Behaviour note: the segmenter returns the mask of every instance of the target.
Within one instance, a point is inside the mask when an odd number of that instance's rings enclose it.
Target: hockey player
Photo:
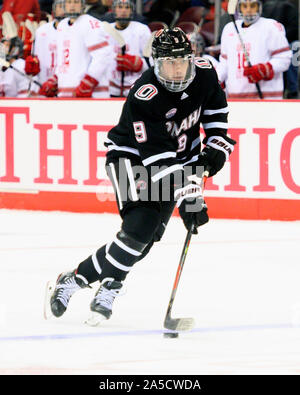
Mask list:
[[[189,34],[188,33],[188,37],[191,42],[192,48],[196,57],[201,57],[210,61],[214,67],[216,69],[219,62],[216,58],[210,55],[205,53],[205,41],[203,37],[200,32],[194,32]]]
[[[110,80],[110,94],[114,97],[127,96],[130,88],[134,83],[148,67],[147,63],[143,57],[143,50],[149,41],[151,36],[151,32],[147,25],[132,20],[134,6],[131,0],[114,0],[113,5],[113,11],[115,16],[116,22],[111,24],[122,36],[126,43],[126,48],[123,54],[120,47],[115,43],[114,49],[116,56],[116,67],[112,72]]]
[[[1,95],[7,97],[15,97],[22,98],[36,95],[39,88],[36,84],[31,84],[30,79],[26,78],[25,71],[25,62],[23,58],[23,44],[22,40],[18,36],[13,38],[3,38],[1,41],[1,47],[0,51],[2,56],[4,55],[6,61],[9,62],[14,69],[2,67],[2,75],[1,79],[2,91]]]
[[[121,228],[114,238],[81,263],[71,272],[64,273],[59,276],[55,287],[50,292],[50,300],[49,305],[54,316],[59,317],[65,312],[71,296],[78,290],[100,280],[102,283],[90,305],[93,314],[87,322],[91,325],[96,325],[103,319],[109,319],[112,313],[112,305],[116,296],[120,293],[124,281],[134,264],[146,256],[153,244],[161,239],[176,204],[187,230],[194,226],[193,232],[208,221],[207,209],[202,197],[202,189],[197,178],[187,171],[189,165],[199,166],[203,164],[199,131],[201,121],[206,134],[204,141],[204,164],[210,165],[210,176],[216,174],[223,166],[233,149],[235,142],[227,136],[227,122],[228,108],[224,93],[219,85],[216,73],[211,64],[203,59],[195,61],[190,42],[182,30],[178,28],[157,31],[153,41],[152,52],[154,60],[154,67],[149,68],[134,85],[127,98],[118,125],[110,130],[106,144],[108,150],[106,167],[115,191],[120,214],[123,220]],[[157,200],[151,193],[160,187],[170,194],[164,198],[160,193]]]
[[[262,8],[260,0],[239,0],[238,5],[238,9],[241,19],[236,21],[237,26],[242,38],[252,66],[250,67],[247,61],[239,38],[232,22],[227,24],[224,28],[221,38],[221,48],[220,63],[217,70],[220,81],[226,83],[226,90],[228,98],[235,98],[239,99],[248,98],[259,98],[256,86],[258,82],[264,99],[281,99],[283,96],[283,72],[287,70],[291,62],[292,53],[291,53],[283,25],[272,19],[260,17]]]
[[[47,23],[38,28],[35,33],[35,38],[33,56],[28,56],[26,59],[26,63],[25,70],[28,75],[38,75],[39,81],[42,84],[55,74],[57,51],[57,28],[58,24],[64,17],[64,7],[63,0],[55,0],[53,4],[53,9],[52,14],[55,20]]]
[[[60,97],[74,97],[87,98],[91,97],[100,98],[109,98],[109,75],[113,59],[112,48],[109,44],[109,36],[105,33],[100,21],[88,15],[83,15],[84,7],[84,0],[63,0],[65,17],[57,26],[57,63],[54,75],[45,82],[42,87],[40,93],[51,98],[57,94]]]

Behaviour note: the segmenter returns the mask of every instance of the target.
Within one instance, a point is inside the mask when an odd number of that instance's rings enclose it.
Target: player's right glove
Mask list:
[[[40,89],[39,94],[48,97],[53,97],[57,95],[58,87],[58,79],[56,75],[51,76],[46,82],[45,81]]]
[[[88,98],[92,97],[92,94],[94,89],[99,83],[96,79],[87,74],[86,74],[82,80],[81,81],[78,87],[76,88],[75,93],[75,97],[80,98],[80,97],[84,98]]]
[[[123,54],[125,55],[118,54],[116,58],[117,64],[117,70],[120,71],[125,71],[138,72],[142,69],[143,65],[143,63],[142,59],[138,56],[127,54]]]
[[[202,190],[201,186],[195,183],[191,182],[191,183],[179,189],[175,190],[174,195],[175,200],[177,200],[177,205],[181,217],[187,230],[189,230],[193,224],[194,225],[193,234],[197,234],[197,228],[202,225],[208,222],[209,218],[207,212],[207,206],[205,202],[202,194]]]
[[[27,57],[25,61],[25,73],[29,75],[35,76],[40,73],[40,64],[39,60],[37,56],[31,56],[31,55]]]
[[[274,76],[274,71],[272,66],[269,62],[264,64],[262,63],[257,64],[250,67],[245,67],[244,69],[244,73],[243,73],[248,79],[249,83],[256,83],[262,80],[267,80],[265,81],[271,80]]]
[[[202,142],[207,145],[202,151],[202,160],[205,164],[210,166],[209,177],[213,176],[222,169],[224,165],[226,160],[228,160],[230,154],[233,152],[234,146],[236,144],[235,140],[231,139],[226,135],[222,136],[216,136],[206,137]]]

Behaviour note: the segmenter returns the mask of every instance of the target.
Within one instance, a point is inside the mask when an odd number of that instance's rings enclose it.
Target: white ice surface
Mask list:
[[[89,315],[89,304],[97,287],[91,290],[83,290],[73,296],[66,314],[62,318],[45,321],[43,317],[43,304],[45,285],[49,279],[55,280],[59,273],[76,267],[78,263],[114,237],[120,226],[120,219],[117,215],[85,214],[0,210],[0,374],[95,374],[100,375],[125,374],[300,374],[300,222],[213,220],[199,230],[199,235],[192,238],[172,313],[173,317],[195,317],[197,327],[191,332],[182,334],[176,339],[163,339],[163,322],[186,232],[179,218],[172,218],[162,241],[155,245],[147,257],[133,268],[126,281],[126,294],[115,301],[112,318],[100,328],[87,327],[83,322]]]

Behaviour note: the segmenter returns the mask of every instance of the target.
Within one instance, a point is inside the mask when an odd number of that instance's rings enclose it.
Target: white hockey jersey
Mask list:
[[[68,18],[63,19],[59,24],[57,28],[57,64],[55,73],[58,78],[58,97],[70,97],[74,96],[75,89],[79,85],[86,73],[98,81],[98,85],[93,92],[92,97],[97,98],[109,98],[109,76],[112,68],[113,60],[113,56],[112,47],[109,43],[109,37],[105,32],[100,21],[92,16],[86,15],[82,15],[71,25]]]
[[[6,97],[11,97],[24,98],[29,97],[36,96],[39,90],[39,86],[32,82],[25,76],[23,76],[16,71],[9,67],[5,72],[1,71],[0,86],[0,95]],[[18,70],[25,74],[25,63],[24,59],[19,59],[15,60],[12,64],[13,67]]]
[[[144,57],[143,56],[143,51],[145,47],[149,41],[151,36],[151,32],[148,26],[139,22],[131,21],[127,27],[123,30],[116,30],[124,39],[126,43],[126,53],[132,55],[136,55],[142,58],[143,64],[142,69],[138,72],[132,72],[126,71],[124,77],[123,96],[127,96],[131,87],[134,83],[149,66],[148,66]],[[110,79],[110,94],[114,96],[121,96],[122,92],[121,79],[122,81],[122,72],[116,71],[117,64],[115,64],[115,67],[112,71]],[[116,58],[117,54],[121,54],[121,49],[119,45],[114,40],[112,41],[114,48],[114,58]],[[115,28],[115,22],[110,24]]]
[[[43,25],[36,30],[35,36],[34,51],[33,50],[34,55],[38,56],[40,63],[40,68],[41,70],[38,76],[39,78],[39,82],[42,84],[54,75],[56,66],[57,58],[57,30],[55,27],[55,22],[51,22]]]
[[[242,27],[243,20],[237,20],[236,23],[241,35],[252,65],[270,62],[274,71],[274,76],[272,80],[267,81],[261,80],[259,83],[264,99],[281,99],[283,96],[283,72],[289,68],[292,56],[283,25],[272,19],[260,17],[257,22],[247,27]],[[259,98],[255,83],[249,83],[248,78],[243,75],[244,67],[248,65],[238,35],[232,22],[226,25],[223,30],[221,40],[221,49],[220,62],[217,68],[218,77],[221,82],[225,82],[226,86],[226,92],[228,98],[248,99]]]

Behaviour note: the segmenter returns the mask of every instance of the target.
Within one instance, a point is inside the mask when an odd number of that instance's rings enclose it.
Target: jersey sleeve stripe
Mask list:
[[[129,147],[125,146],[109,145],[108,146],[108,151],[112,151],[112,150],[128,152],[134,154],[138,156],[140,156],[139,151],[136,149]]]
[[[272,52],[271,51],[271,56],[273,56],[273,55],[287,51],[290,51],[290,47],[283,47],[285,48],[278,49]]]
[[[142,161],[143,165],[146,166],[162,159],[171,158],[177,157],[176,156],[176,152],[164,152],[164,153],[153,155],[147,158]]]
[[[125,159],[125,165],[127,172],[128,177],[130,185],[130,189],[133,201],[138,201],[138,199],[139,199],[137,194],[136,187],[134,179],[133,171],[131,165],[131,163],[129,159]]]
[[[87,48],[89,52],[91,52],[98,49],[108,46],[110,44],[106,41],[99,43],[94,45]]]
[[[183,166],[180,164],[175,164],[157,173],[153,176],[151,178],[153,182],[156,182],[166,176],[178,170],[183,170]]]
[[[204,129],[219,128],[224,129],[228,129],[228,123],[220,122],[211,122],[209,123],[203,123],[203,127]]]
[[[116,189],[117,199],[118,197],[119,207],[121,211],[123,207],[121,194],[120,191],[117,178],[115,169],[113,164],[111,163],[109,164],[111,171],[112,175],[115,189]]]
[[[212,115],[222,113],[228,113],[229,111],[229,109],[227,105],[226,107],[217,109],[208,109],[203,112],[203,115]]]

